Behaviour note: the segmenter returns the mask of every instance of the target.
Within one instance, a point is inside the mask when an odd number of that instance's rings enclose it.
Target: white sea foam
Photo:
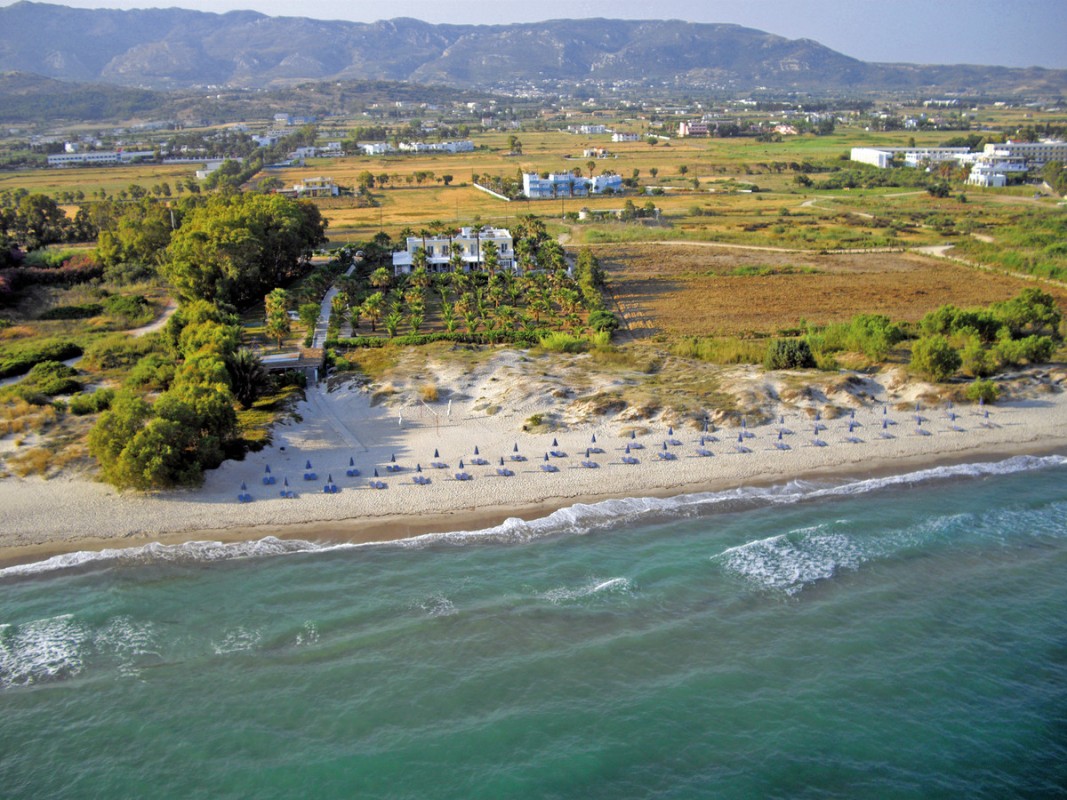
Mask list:
[[[159,655],[155,628],[151,622],[137,621],[127,615],[113,618],[104,629],[95,635],[93,642],[98,653],[114,657],[118,663],[118,672],[131,678],[139,676],[146,659],[157,660]]]
[[[577,587],[559,587],[548,591],[539,596],[557,605],[576,601],[600,595],[619,594],[630,594],[633,590],[633,586],[630,580],[624,577],[615,577],[607,579],[593,578]]]
[[[0,688],[31,685],[44,681],[74,676],[80,673],[84,665],[84,646],[91,634],[69,614],[55,617],[18,624],[0,624]]]
[[[776,486],[759,488],[744,487],[718,492],[687,494],[669,498],[635,497],[605,500],[594,504],[577,503],[535,520],[509,518],[500,524],[481,530],[426,534],[397,542],[381,543],[388,546],[423,547],[437,544],[520,543],[551,535],[581,535],[600,528],[631,523],[638,520],[682,518],[718,509],[738,509],[790,504],[822,498],[856,496],[896,487],[943,480],[1003,475],[1067,465],[1067,457],[1058,455],[1045,457],[1019,456],[996,462],[964,464],[927,469],[899,475],[836,483],[820,483],[798,480]],[[77,568],[142,565],[156,563],[198,563],[335,550],[367,545],[337,544],[323,545],[316,542],[268,537],[255,541],[231,543],[204,541],[174,545],[150,544],[140,547],[65,554],[37,562],[0,569],[0,579],[19,576],[30,576]]]
[[[212,647],[216,655],[223,655],[251,651],[259,644],[262,638],[262,634],[260,630],[253,628],[247,628],[243,626],[239,626],[231,630],[227,631],[222,640],[212,643]]]

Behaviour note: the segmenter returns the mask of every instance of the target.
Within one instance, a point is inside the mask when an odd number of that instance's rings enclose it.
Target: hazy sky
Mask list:
[[[538,0],[390,0],[376,3],[365,0],[311,0],[301,3],[282,0],[69,0],[55,4],[91,8],[179,7],[216,12],[250,8],[266,14],[365,21],[408,16],[434,23],[493,24],[565,18],[683,19],[688,21],[737,23],[791,38],[810,38],[847,55],[869,61],[952,64],[957,63],[1067,68],[1067,0]],[[12,4],[12,0],[0,0],[0,6]]]

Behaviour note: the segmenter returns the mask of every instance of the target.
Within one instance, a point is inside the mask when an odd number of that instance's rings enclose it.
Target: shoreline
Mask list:
[[[929,405],[931,386],[901,379],[899,372],[833,378],[797,389],[795,374],[736,370],[723,373],[736,393],[759,397],[750,426],[737,416],[696,420],[625,407],[617,412],[596,412],[584,397],[610,390],[617,375],[585,373],[581,359],[573,359],[567,372],[507,350],[469,369],[449,362],[422,362],[409,369],[411,386],[394,383],[372,390],[355,382],[323,384],[310,388],[289,419],[274,426],[271,445],[207,472],[200,488],[147,494],[125,493],[86,477],[0,479],[0,566],[11,566],[78,551],[135,548],[154,542],[168,545],[194,541],[239,542],[266,538],[363,543],[394,541],[427,534],[483,530],[513,517],[531,521],[572,506],[622,498],[665,497],[787,484],[796,479],[845,481],[912,472],[924,468],[1042,453],[1067,453],[1067,392],[1048,378],[1018,381],[1011,398],[992,407]],[[412,388],[427,380],[446,388],[446,398],[431,407]],[[557,423],[530,431],[528,420],[542,416]],[[576,381],[588,381],[581,394],[569,390]],[[295,497],[281,497],[286,481]],[[337,492],[323,491],[332,480]]]
[[[767,488],[795,481],[820,481],[847,483],[964,464],[993,463],[1020,456],[1042,457],[1060,455],[1067,457],[1067,433],[1054,444],[1047,441],[1039,447],[1036,442],[986,447],[979,445],[971,449],[911,455],[869,463],[865,469],[857,469],[856,461],[829,464],[799,473],[789,470],[772,470],[756,480],[739,482],[729,478],[649,487],[644,493],[608,492],[556,497],[520,507],[493,505],[442,510],[432,514],[406,514],[320,520],[280,524],[237,525],[218,528],[191,529],[144,536],[70,538],[26,545],[0,545],[0,569],[43,561],[52,557],[82,552],[135,549],[154,543],[173,546],[194,542],[242,543],[262,540],[269,537],[326,544],[347,544],[368,545],[393,543],[428,535],[482,530],[502,524],[507,519],[516,518],[527,521],[543,518],[554,512],[580,504],[590,505],[610,500],[636,497],[667,498],[702,493],[715,493],[741,488]]]

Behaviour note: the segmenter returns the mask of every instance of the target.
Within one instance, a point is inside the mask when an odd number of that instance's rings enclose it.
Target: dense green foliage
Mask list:
[[[82,354],[82,347],[68,340],[60,339],[40,339],[21,343],[10,343],[0,346],[0,379],[23,374],[28,372],[36,365],[43,362],[67,360]]]
[[[109,408],[115,396],[115,390],[108,388],[101,388],[91,392],[82,392],[74,395],[70,398],[68,407],[71,413],[80,416],[99,413]]]
[[[817,365],[808,342],[803,339],[780,339],[772,342],[768,345],[767,352],[764,359],[764,367],[769,370],[794,369],[813,368]]]
[[[812,352],[818,354],[826,354],[845,351],[863,353],[871,362],[884,360],[891,348],[903,340],[906,335],[902,327],[883,315],[860,314],[846,323],[834,323],[819,329],[810,329],[806,338]]]
[[[236,305],[263,297],[265,293],[292,280],[302,271],[312,249],[324,241],[325,222],[314,204],[281,197],[251,194],[219,194],[190,212],[178,230],[173,233],[160,271],[185,301],[198,299]]]
[[[121,488],[150,489],[194,484],[200,481],[203,470],[217,466],[238,438],[231,374],[226,364],[236,358],[236,347],[240,332],[234,317],[203,300],[184,305],[168,322],[162,337],[172,353],[177,366],[166,388],[152,404],[129,387],[118,392],[107,411],[103,412],[89,435],[90,452],[98,459],[105,479]],[[158,380],[160,371],[170,366],[155,354],[147,354],[130,375]]]
[[[943,335],[932,335],[921,338],[913,345],[911,363],[914,370],[935,381],[943,381],[952,375],[960,368],[962,361],[960,354]]]

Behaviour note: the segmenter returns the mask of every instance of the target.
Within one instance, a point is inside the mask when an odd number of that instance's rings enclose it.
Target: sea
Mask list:
[[[809,482],[661,499],[633,498],[562,509],[543,519],[375,545],[341,545],[271,539],[231,545],[206,542],[72,555],[0,570],[0,798],[1050,798],[1067,796],[1067,456],[1045,456],[957,465],[861,481]]]

